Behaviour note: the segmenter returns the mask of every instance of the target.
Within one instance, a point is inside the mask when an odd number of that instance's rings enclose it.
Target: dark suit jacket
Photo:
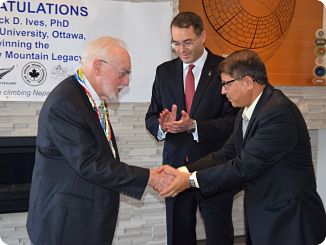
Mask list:
[[[59,84],[49,95],[42,108],[39,117],[35,164],[33,173],[27,225],[28,234],[35,245],[66,245],[81,244],[88,245],[111,244],[114,233],[119,207],[119,192],[140,199],[148,181],[149,173],[147,169],[130,166],[120,161],[118,156],[116,160],[114,159],[107,140],[96,115],[83,89],[74,77],[69,77]],[[114,147],[118,153],[117,147],[113,136]]]
[[[232,107],[225,97],[221,93],[221,88],[220,75],[217,71],[218,65],[223,58],[212,54],[208,49],[208,55],[202,71],[201,75],[193,100],[190,117],[197,120],[197,124],[199,139],[199,143],[193,140],[193,135],[185,132],[174,134],[167,133],[165,140],[163,152],[163,163],[173,163],[175,168],[183,165],[187,154],[190,163],[207,154],[220,148],[224,143],[232,131],[233,125],[237,110]],[[145,121],[147,130],[156,138],[159,126],[158,118],[161,111],[166,108],[170,110],[173,104],[178,105],[177,119],[181,119],[181,110],[186,110],[184,93],[183,70],[183,62],[178,58],[173,60],[166,62],[157,67],[155,80],[153,86],[151,103],[147,112]]]
[[[275,89],[271,86],[267,85],[252,115],[244,140],[242,138],[242,109],[238,114],[235,124],[234,132],[220,151],[211,154],[194,163],[187,166],[190,171],[205,169],[197,172],[197,178],[202,192],[207,193],[243,186],[245,191],[245,213],[247,228],[250,234],[253,245],[316,245],[324,240],[326,232],[326,224],[325,211],[321,200],[316,191],[316,185],[311,153],[310,139],[305,122],[297,106],[292,102],[280,91]]]

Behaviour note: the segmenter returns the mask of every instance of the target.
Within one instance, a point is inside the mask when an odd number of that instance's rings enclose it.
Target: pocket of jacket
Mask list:
[[[289,198],[287,199],[286,199],[272,203],[264,206],[264,209],[270,211],[277,211],[283,208],[288,206],[294,201],[293,198]]]
[[[81,196],[67,193],[63,193],[60,192],[56,193],[53,202],[54,202],[54,206],[57,206],[70,209],[81,210],[86,211],[91,209],[93,205],[93,200],[86,197]]]

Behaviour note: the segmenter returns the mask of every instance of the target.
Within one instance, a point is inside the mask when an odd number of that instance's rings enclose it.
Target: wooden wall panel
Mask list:
[[[313,69],[315,66],[315,57],[314,53],[315,43],[315,34],[318,28],[322,28],[323,22],[323,7],[322,3],[316,0],[295,0],[295,7],[292,20],[286,32],[273,44],[262,48],[253,49],[259,53],[266,63],[270,82],[275,85],[287,85],[306,86],[315,85],[312,83],[313,75]],[[213,23],[211,16],[215,16],[218,11],[228,12],[217,8],[213,10],[214,13],[210,12],[215,5],[222,4],[229,6],[236,2],[242,6],[245,10],[257,16],[262,16],[271,12],[266,6],[275,6],[283,0],[195,0],[179,0],[179,11],[194,11],[202,17],[207,33],[207,37],[206,46],[215,53],[222,55],[226,55],[237,49],[242,49],[240,47],[233,45],[226,41],[215,31],[216,23]],[[240,26],[237,28],[244,28]]]

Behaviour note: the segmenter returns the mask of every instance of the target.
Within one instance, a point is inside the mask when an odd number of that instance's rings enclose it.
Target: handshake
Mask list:
[[[164,165],[158,168],[150,169],[150,175],[149,179],[148,184],[163,197],[174,197],[179,193],[191,187],[189,181],[190,172],[184,172],[174,168],[168,165]]]

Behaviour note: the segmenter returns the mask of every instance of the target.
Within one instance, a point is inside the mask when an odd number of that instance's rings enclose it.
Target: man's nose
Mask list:
[[[226,88],[225,90],[224,86],[222,86],[221,93],[221,94],[225,95],[226,93]]]
[[[130,80],[130,79],[129,75],[127,75],[121,80],[121,84],[123,84],[125,86],[129,86]]]

